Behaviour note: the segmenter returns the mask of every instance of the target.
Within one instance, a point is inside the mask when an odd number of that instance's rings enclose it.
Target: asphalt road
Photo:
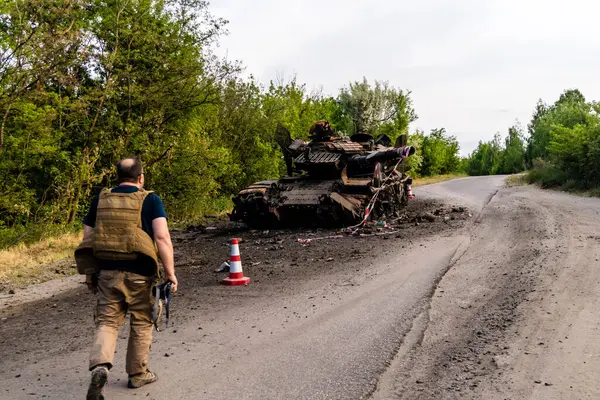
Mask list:
[[[135,391],[127,389],[122,359],[125,347],[125,330],[119,343],[117,357],[120,362],[111,372],[106,398],[133,399],[143,396],[152,399],[380,399],[511,398],[598,398],[592,378],[600,369],[591,359],[600,345],[596,344],[599,319],[590,317],[596,297],[597,272],[592,268],[596,259],[600,202],[529,188],[503,188],[504,177],[481,177],[461,179],[415,189],[415,194],[467,205],[475,214],[463,229],[394,242],[394,247],[377,258],[359,259],[340,269],[323,270],[321,274],[288,282],[285,290],[257,292],[220,289],[214,296],[228,296],[236,300],[214,300],[210,309],[200,305],[172,330],[154,334],[151,364],[160,381]],[[21,351],[15,341],[15,352],[28,351],[27,358],[5,355],[6,364],[0,373],[0,398],[13,399],[50,398],[83,399],[88,378],[86,367],[87,350],[81,341],[47,357],[42,339],[39,344]],[[569,364],[573,381],[578,378],[579,397],[563,397],[574,393],[564,379],[563,363]],[[577,357],[587,359],[587,380],[578,373],[583,365]],[[563,346],[564,336],[579,339],[567,349]],[[29,330],[37,327],[23,325],[23,340],[27,340]],[[89,327],[82,332],[72,331],[75,337],[90,334]]]

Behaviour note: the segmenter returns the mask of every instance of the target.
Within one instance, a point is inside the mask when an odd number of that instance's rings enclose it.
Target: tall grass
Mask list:
[[[413,186],[417,187],[420,186],[437,183],[459,178],[467,177],[467,174],[463,173],[458,173],[454,174],[439,175],[427,177],[417,178],[413,178]]]
[[[56,268],[50,268],[49,264],[72,257],[74,250],[82,239],[82,232],[77,233],[68,233],[53,237],[43,239],[35,243],[28,245],[21,243],[4,250],[0,251],[0,287],[23,286],[30,283],[40,282],[51,279],[56,276]]]

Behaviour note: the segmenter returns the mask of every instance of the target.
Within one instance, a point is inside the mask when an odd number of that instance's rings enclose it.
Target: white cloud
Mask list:
[[[464,154],[471,151],[480,139],[489,140],[497,130],[504,133],[517,118],[525,126],[539,96],[548,102],[554,101],[564,89],[577,87],[590,99],[600,99],[600,81],[594,79],[600,63],[600,25],[597,21],[600,4],[593,1],[523,0],[424,0],[420,2],[401,0],[372,0],[368,2],[353,0],[292,1],[280,0],[221,0],[212,3],[212,12],[229,20],[230,35],[222,40],[220,51],[244,62],[247,70],[265,83],[283,73],[287,78],[294,74],[310,87],[323,87],[326,92],[334,94],[349,81],[363,78],[388,80],[392,85],[411,90],[419,119],[413,127],[427,130],[442,126],[459,137]]]

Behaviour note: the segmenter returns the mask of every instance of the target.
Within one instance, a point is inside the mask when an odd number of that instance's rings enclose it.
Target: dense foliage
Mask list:
[[[550,105],[539,102],[529,127],[531,137],[526,152],[526,161],[532,170],[529,175],[530,179],[548,187],[562,187],[566,189],[588,190],[600,188],[600,104],[596,102],[588,102],[578,89],[564,91],[554,104]]]
[[[430,130],[430,134],[426,135],[421,132],[412,135],[413,142],[418,150],[419,156],[421,160],[418,170],[418,176],[429,176],[454,173],[459,171],[460,167],[459,150],[459,145],[455,136],[447,134],[444,128]]]
[[[172,220],[193,220],[208,212],[228,209],[232,194],[251,182],[280,176],[285,170],[273,133],[280,122],[296,137],[306,138],[310,125],[317,120],[328,119],[341,135],[365,131],[375,134],[385,133],[393,139],[408,130],[408,125],[417,118],[408,92],[389,86],[386,82],[353,81],[335,97],[310,92],[295,80],[263,86],[253,78],[242,79],[240,65],[219,59],[212,50],[225,31],[227,22],[210,14],[207,2],[199,0],[17,0],[0,2],[0,182],[0,248],[52,232],[52,227],[72,227],[77,225],[95,193],[101,188],[115,183],[114,163],[122,157],[136,155],[144,161],[147,185],[162,196]],[[455,139],[446,136],[443,130],[427,137],[420,133],[409,138],[424,154],[411,160],[414,173],[428,174],[443,173],[456,167],[458,146]]]
[[[496,134],[493,140],[488,142],[480,141],[477,148],[474,151],[465,161],[465,166],[466,172],[470,175],[480,175],[511,174],[523,171],[525,167],[525,140],[523,132],[518,124],[509,128],[508,134],[503,143],[500,135]]]
[[[570,89],[563,92],[557,101],[549,105],[539,99],[527,128],[528,137],[526,139],[522,129],[517,125],[510,128],[503,144],[498,133],[491,142],[480,142],[477,148],[466,161],[466,170],[470,175],[510,174],[528,169],[528,181],[540,183],[544,187],[559,187],[569,190],[583,190],[598,189],[600,185],[600,104],[596,102],[588,102],[578,89]]]

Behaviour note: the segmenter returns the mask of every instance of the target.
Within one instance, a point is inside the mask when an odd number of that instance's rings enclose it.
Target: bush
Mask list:
[[[556,166],[548,162],[541,159],[536,159],[533,163],[533,167],[527,175],[527,183],[537,183],[543,188],[552,188],[563,187],[567,181],[567,174]]]

